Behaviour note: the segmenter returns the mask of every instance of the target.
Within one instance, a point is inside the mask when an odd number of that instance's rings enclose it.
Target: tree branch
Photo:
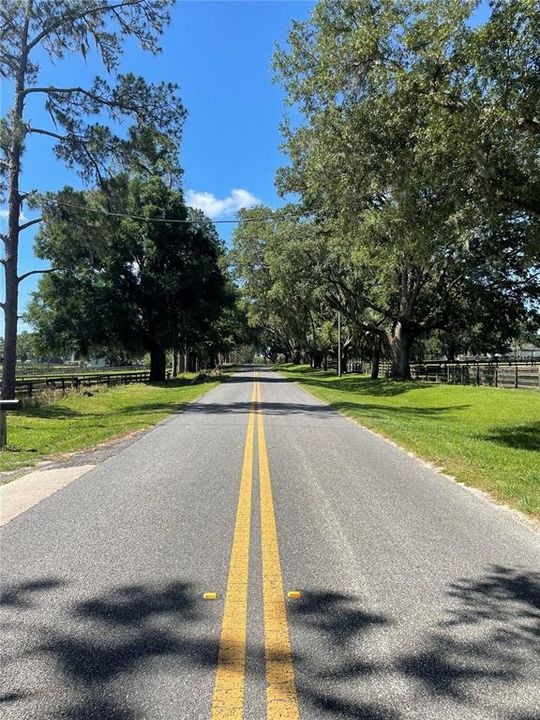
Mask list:
[[[47,269],[43,269],[30,271],[25,273],[18,277],[17,282],[20,283],[25,279],[32,275],[39,274],[47,274],[59,271],[59,268],[49,268]]]
[[[117,8],[132,6],[143,4],[146,0],[129,0],[125,2],[116,3],[112,5],[105,4],[105,5],[91,7],[78,14],[72,15],[67,14],[60,18],[56,24],[45,28],[27,44],[27,51],[29,52],[46,37],[66,24],[71,23],[84,18],[89,15],[98,13],[111,11]]]
[[[40,128],[31,127],[27,127],[27,133],[39,134],[51,137],[60,141],[71,141],[77,143],[78,146],[84,150],[90,162],[94,167],[97,176],[100,181],[103,178],[102,171],[103,170],[110,175],[106,167],[102,165],[101,167],[94,157],[93,157],[88,149],[88,141],[81,137],[76,135],[64,135]]]
[[[78,93],[98,103],[111,107],[120,107],[134,110],[138,109],[137,106],[127,104],[123,105],[116,101],[99,95],[79,86],[68,88],[57,88],[52,86],[50,87],[37,87],[29,88],[23,92],[26,95],[33,93],[58,94],[63,94],[68,95]]]
[[[34,219],[27,222],[22,225],[19,226],[18,231],[22,231],[40,222],[44,219],[41,217],[38,218]]]
[[[77,92],[84,92],[83,88],[79,86],[70,87],[66,88],[58,88],[54,86],[45,86],[41,87],[31,87],[24,90],[24,96],[34,93],[46,93],[67,94]]]
[[[67,140],[71,137],[68,135],[62,135],[58,133],[51,131],[39,128],[31,127],[27,127],[26,130],[27,133],[38,134],[44,135],[63,141]]]

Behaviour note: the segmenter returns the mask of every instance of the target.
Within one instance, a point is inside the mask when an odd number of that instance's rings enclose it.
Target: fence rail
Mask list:
[[[415,364],[411,366],[411,374],[414,379],[435,382],[442,382],[450,384],[472,385],[522,389],[540,389],[540,367],[525,363],[499,364],[489,364],[477,362],[453,364],[449,363],[431,363]]]
[[[145,383],[150,381],[150,373],[147,369],[142,371],[98,373],[87,373],[75,375],[69,374],[32,377],[31,379],[21,378],[16,380],[16,397],[31,397],[48,389],[63,390],[105,385],[110,386],[135,383]],[[170,371],[166,372],[166,378],[170,379]]]
[[[129,372],[149,370],[149,366],[145,365],[133,366],[134,365],[117,366],[85,367],[78,365],[57,365],[44,363],[40,365],[35,365],[17,364],[16,369],[16,374],[17,378],[21,378],[41,376],[80,375],[100,374],[116,372]],[[2,373],[2,366],[0,363],[0,377]]]
[[[485,386],[506,388],[529,389],[540,390],[540,365],[529,362],[515,362],[511,361],[494,363],[484,362],[467,362],[463,361],[453,363],[441,362],[411,363],[411,375],[414,380],[452,384]],[[371,362],[357,360],[349,360],[346,364],[346,372],[353,373],[371,373]],[[382,361],[379,367],[379,373],[380,377],[388,376],[390,371],[390,362]],[[337,369],[337,361],[329,360],[326,365],[327,369]]]

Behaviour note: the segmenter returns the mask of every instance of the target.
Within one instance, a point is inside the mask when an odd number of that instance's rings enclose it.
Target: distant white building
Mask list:
[[[540,347],[531,343],[525,343],[525,344],[518,346],[513,347],[511,355],[516,359],[525,361],[534,359],[535,360],[540,360]]]

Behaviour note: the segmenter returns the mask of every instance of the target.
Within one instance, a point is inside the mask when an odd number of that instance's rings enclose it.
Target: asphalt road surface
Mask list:
[[[290,720],[301,719],[422,720],[537,720],[540,716],[540,546],[538,532],[517,516],[441,476],[393,446],[337,414],[276,373],[246,369],[55,494],[25,512],[0,529],[2,585],[0,712],[6,720]],[[218,593],[217,599],[203,599],[206,592]]]

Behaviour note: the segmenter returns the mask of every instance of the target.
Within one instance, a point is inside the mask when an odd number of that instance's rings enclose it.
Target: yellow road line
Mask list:
[[[254,416],[256,397],[256,382],[254,384],[245,443],[244,457],[229,570],[223,617],[213,698],[211,720],[243,720],[245,669],[248,583],[251,513],[254,442]]]
[[[260,386],[257,382],[257,403],[260,493],[263,605],[267,692],[267,720],[297,720],[299,716],[292,655],[286,612],[276,524],[262,409],[260,405]]]

